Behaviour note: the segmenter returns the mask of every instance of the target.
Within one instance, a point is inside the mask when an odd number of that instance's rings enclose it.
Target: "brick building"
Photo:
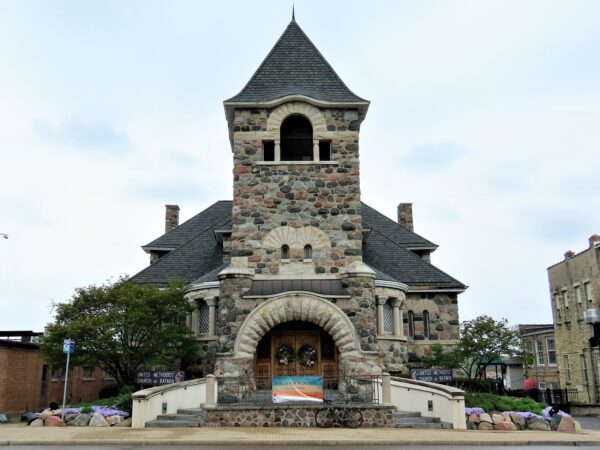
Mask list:
[[[10,414],[15,414],[27,411],[35,411],[47,406],[52,402],[62,403],[64,384],[63,369],[51,370],[46,363],[37,343],[37,339],[43,334],[30,331],[0,331],[0,411]],[[91,367],[78,367],[70,369],[67,391],[68,402],[92,401],[98,399],[100,390],[104,385],[114,381],[100,369]]]
[[[521,324],[519,327],[519,333],[523,344],[523,348],[531,354],[532,359],[531,364],[525,366],[524,378],[531,378],[535,379],[540,390],[549,389],[559,389],[560,385],[557,358],[556,345],[553,324]],[[513,388],[522,388],[522,386],[518,387]]]
[[[576,254],[571,251],[565,253],[564,260],[548,268],[548,273],[551,297],[560,383],[562,388],[575,388],[578,392],[578,401],[585,403],[598,403],[600,399],[598,392],[599,371],[600,305],[600,236],[594,235],[589,238],[588,248]]]
[[[245,87],[236,95],[224,102],[233,160],[233,201],[219,201],[179,226],[177,205],[167,205],[166,233],[143,247],[150,255],[151,265],[133,277],[132,282],[164,285],[175,278],[188,282],[188,296],[195,309],[188,321],[202,345],[197,364],[199,374],[243,375],[268,378],[277,375],[321,375],[334,380],[342,373],[380,374],[382,370],[402,371],[419,358],[427,346],[437,342],[451,347],[458,340],[458,296],[467,286],[432,265],[430,255],[438,246],[413,231],[412,204],[403,203],[398,206],[398,221],[391,220],[361,201],[359,142],[360,129],[368,111],[370,102],[352,93],[293,19]]]

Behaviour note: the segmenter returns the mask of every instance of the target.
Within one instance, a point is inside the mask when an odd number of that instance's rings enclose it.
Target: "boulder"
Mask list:
[[[471,422],[467,422],[466,425],[468,430],[477,430],[478,428],[478,423]]]
[[[563,432],[574,433],[576,432],[575,423],[574,419],[572,417],[568,416],[563,416],[558,426],[556,431]]]
[[[480,422],[486,422],[491,424],[492,422],[493,424],[492,419],[489,414],[484,412],[479,415]]]
[[[73,420],[80,415],[77,413],[68,413],[70,414],[66,414],[64,418],[65,423],[67,423],[67,424]]]
[[[526,429],[530,430],[539,431],[550,431],[550,424],[545,420],[534,418],[530,418],[526,420]]]
[[[497,430],[513,431],[517,431],[517,429],[516,425],[512,422],[508,422],[504,421],[505,422],[500,422],[494,425],[494,429]]]
[[[45,410],[40,413],[40,417],[43,419],[45,419],[47,417],[52,416],[52,411],[48,410]]]
[[[117,427],[131,427],[132,423],[132,421],[131,417],[126,419],[125,419],[118,423],[113,426]]]
[[[524,430],[526,426],[526,423],[524,418],[518,414],[514,412],[513,412],[509,414],[512,421],[516,426],[518,430]]]
[[[505,422],[505,419],[503,415],[501,414],[492,414],[491,418],[493,424],[497,424]]]
[[[91,427],[108,427],[109,425],[108,423],[102,415],[98,413],[93,413],[93,414],[89,423],[90,428]]]
[[[29,423],[29,426],[36,427],[40,427],[44,426],[44,422],[43,419],[39,418],[36,418]]]
[[[578,421],[574,420],[575,430],[576,434],[577,433],[581,432],[581,425]]]
[[[505,423],[506,422],[512,422],[510,415],[506,412],[502,412],[504,413],[501,413],[503,418],[504,418]]]
[[[480,422],[477,429],[480,430],[493,430],[494,428],[494,427],[491,423],[487,422]]]
[[[71,421],[67,423],[67,426],[81,426],[81,427],[85,426],[85,427],[89,425],[91,418],[91,414],[79,414],[76,418]]]
[[[562,418],[563,417],[558,414],[554,414],[551,418],[550,422],[550,426],[552,431],[556,431],[557,430]]]
[[[122,421],[123,420],[123,416],[118,415],[115,415],[111,416],[105,417],[105,419],[110,426],[112,426]]]
[[[57,410],[52,410],[51,413],[53,416],[61,416],[62,414],[62,409],[55,409]]]
[[[473,423],[477,424],[481,421],[478,414],[477,413],[473,413],[469,415],[467,421],[469,423]]]
[[[64,427],[65,425],[64,421],[59,417],[57,416],[51,415],[53,416],[49,416],[44,419],[44,426],[51,426]]]

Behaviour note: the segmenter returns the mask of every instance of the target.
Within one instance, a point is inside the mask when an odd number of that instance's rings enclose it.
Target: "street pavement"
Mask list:
[[[237,447],[256,449],[267,446],[286,447],[290,449],[305,449],[309,447],[335,445],[339,447],[358,450],[373,447],[395,449],[401,446],[404,450],[412,446],[441,446],[437,448],[460,448],[467,445],[473,448],[492,446],[501,446],[505,449],[511,446],[529,446],[547,449],[554,446],[600,446],[600,431],[586,429],[576,434],[553,432],[519,431],[493,431],[384,429],[363,429],[269,428],[216,428],[208,427],[196,428],[158,429],[51,427],[25,427],[1,425],[0,430],[0,447],[10,445],[29,446],[37,449],[50,446],[76,446],[88,450],[92,448],[131,449],[143,446],[159,446],[164,449],[175,445],[180,450],[201,445],[206,449],[217,449]]]

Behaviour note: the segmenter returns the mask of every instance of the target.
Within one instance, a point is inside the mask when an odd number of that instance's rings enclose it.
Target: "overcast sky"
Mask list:
[[[440,246],[431,262],[471,287],[458,298],[461,321],[484,313],[516,323],[552,322],[546,267],[562,259],[565,250],[583,251],[591,234],[600,233],[600,1],[354,1],[334,2],[295,0],[296,20],[355,94],[372,101],[361,130],[362,200],[394,219],[398,202],[414,202],[415,230]],[[9,239],[0,239],[0,330],[21,329],[41,330],[51,319],[50,302],[68,300],[75,288],[138,272],[148,264],[148,256],[139,248],[164,232],[164,203],[180,204],[182,221],[220,199],[232,199],[232,159],[222,101],[240,91],[286,27],[290,19],[292,1],[51,1],[5,0],[0,2],[0,233],[8,233]]]

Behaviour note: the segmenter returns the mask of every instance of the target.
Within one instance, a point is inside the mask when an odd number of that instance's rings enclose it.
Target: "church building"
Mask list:
[[[176,279],[187,282],[187,295],[194,309],[187,322],[202,345],[195,369],[199,377],[208,374],[252,377],[258,380],[283,375],[320,375],[333,382],[343,374],[372,374],[407,371],[431,344],[454,345],[459,338],[458,296],[467,286],[431,264],[430,255],[438,246],[413,231],[412,204],[399,204],[397,221],[388,218],[361,201],[359,135],[370,104],[349,89],[293,19],[241,92],[224,102],[232,153],[233,199],[219,201],[180,225],[177,205],[167,205],[165,234],[142,247],[150,256],[150,265],[132,278],[131,282],[165,285]]]

